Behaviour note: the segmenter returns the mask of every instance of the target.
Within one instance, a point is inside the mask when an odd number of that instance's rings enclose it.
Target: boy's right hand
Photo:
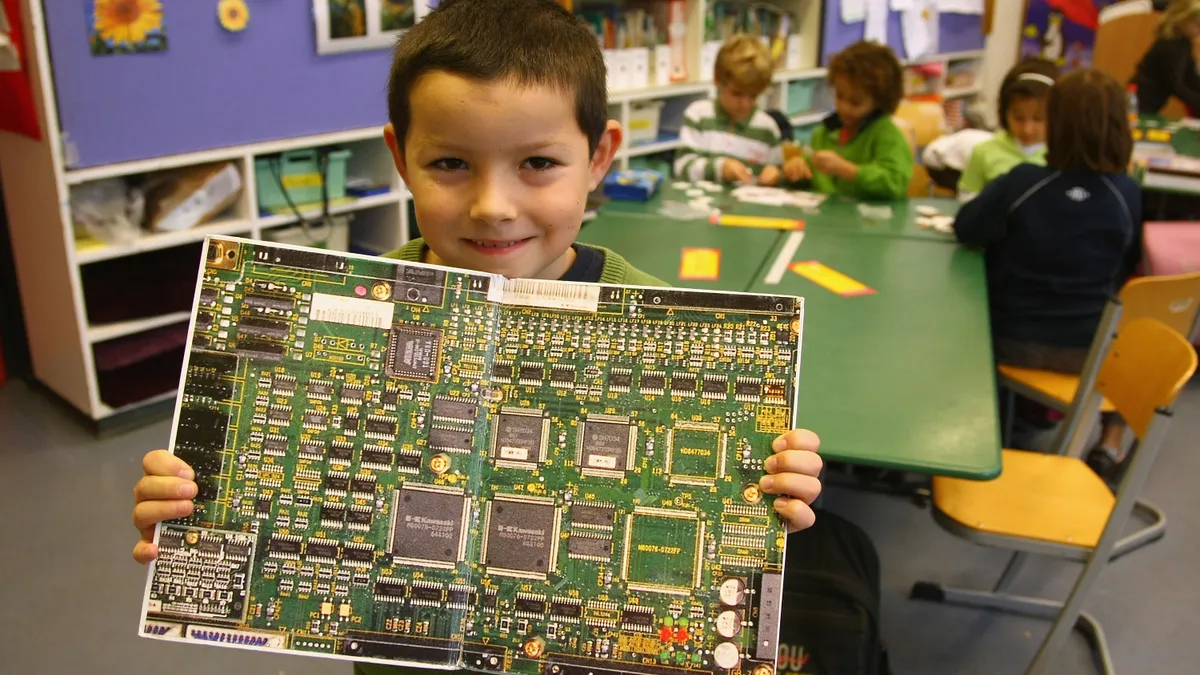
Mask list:
[[[805,160],[802,156],[797,156],[787,161],[784,166],[784,173],[789,182],[797,182],[805,180],[811,180],[813,176],[810,168]]]
[[[751,182],[754,178],[754,174],[745,164],[738,160],[730,157],[726,157],[723,162],[722,173],[722,180],[727,183],[742,183]]]
[[[133,549],[133,556],[139,563],[146,564],[158,557],[158,546],[152,543],[156,524],[160,522],[189,515],[194,507],[192,500],[198,492],[194,471],[183,461],[165,450],[155,450],[146,454],[143,460],[144,475],[138,482],[134,490],[135,505],[133,511],[133,523],[140,533],[140,539]]]

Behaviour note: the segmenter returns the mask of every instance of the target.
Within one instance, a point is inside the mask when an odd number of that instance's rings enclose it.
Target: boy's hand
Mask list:
[[[781,495],[774,500],[774,509],[787,521],[789,533],[806,529],[814,523],[815,515],[809,505],[819,496],[822,487],[818,477],[823,465],[822,459],[817,453],[820,443],[818,436],[807,429],[795,429],[775,439],[771,447],[775,454],[764,462],[767,475],[760,480],[760,486],[765,493]]]
[[[194,471],[184,462],[165,450],[156,450],[148,453],[143,460],[144,475],[138,482],[134,490],[135,506],[133,510],[133,523],[140,533],[140,540],[133,549],[133,556],[139,563],[146,564],[158,557],[158,547],[152,543],[155,525],[162,521],[186,516],[192,512],[194,506],[191,500],[198,493],[198,487],[194,481]]]
[[[788,181],[793,182],[797,182],[812,179],[812,172],[807,163],[803,157],[794,157],[785,163],[783,171]]]
[[[857,176],[858,166],[843,158],[835,152],[830,150],[823,150],[813,154],[813,165],[815,170],[845,180],[852,180]]]
[[[754,179],[754,174],[745,164],[738,160],[733,158],[725,158],[723,162],[722,173],[722,180],[728,183],[749,182]]]
[[[759,176],[758,183],[759,185],[768,186],[773,186],[779,183],[781,173],[779,169],[773,165],[764,168]]]

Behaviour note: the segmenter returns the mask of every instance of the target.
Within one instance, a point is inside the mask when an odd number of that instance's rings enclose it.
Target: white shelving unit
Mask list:
[[[390,187],[388,192],[329,207],[330,214],[355,216],[351,234],[380,248],[400,246],[406,238],[409,195],[395,171],[378,126],[196,152],[68,171],[65,166],[41,0],[20,0],[27,42],[25,58],[33,85],[34,103],[45,138],[40,141],[0,132],[0,165],[35,377],[101,427],[125,413],[135,413],[155,404],[169,404],[175,392],[166,392],[127,406],[113,407],[101,400],[93,349],[96,344],[186,322],[190,313],[181,311],[111,323],[89,323],[83,272],[89,266],[200,242],[208,235],[223,234],[259,239],[298,221],[294,213],[259,215],[254,178],[254,158],[295,149],[337,146],[352,150],[348,175],[364,175]],[[69,212],[70,189],[103,178],[132,177],[218,161],[233,162],[242,174],[244,188],[237,203],[211,222],[183,232],[145,233],[134,241],[122,245],[78,246]],[[687,0],[687,66],[693,80],[610,94],[610,113],[627,127],[634,104],[713,96],[712,78],[701,77],[704,22],[709,0]],[[800,67],[776,73],[762,103],[787,111],[789,84],[805,80],[822,80],[827,72],[818,65],[823,0],[774,0],[799,19]],[[676,149],[678,140],[665,140],[621,148],[617,165],[627,168],[630,158]],[[828,104],[818,95],[811,109],[791,113],[794,125],[814,124],[828,113]],[[982,51],[936,57],[942,61],[981,58]],[[320,211],[305,211],[304,217],[318,216]]]

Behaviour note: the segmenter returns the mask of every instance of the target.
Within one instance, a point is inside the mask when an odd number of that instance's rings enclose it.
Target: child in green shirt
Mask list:
[[[833,57],[829,65],[828,80],[836,91],[835,112],[818,126],[812,137],[812,155],[809,161],[813,189],[820,192],[840,194],[861,199],[892,200],[905,198],[913,170],[913,157],[908,141],[890,118],[903,96],[901,65],[890,48],[875,43],[858,42]]]
[[[612,252],[576,244],[588,193],[601,183],[623,138],[620,124],[607,118],[604,62],[597,41],[580,21],[552,0],[445,0],[421,22],[407,31],[398,43],[391,73],[388,100],[390,122],[383,131],[397,168],[412,194],[422,237],[389,256],[517,277],[655,285],[662,283],[636,270]],[[791,531],[808,528],[816,518],[809,505],[820,493],[818,439],[811,431],[796,429],[775,438],[759,484],[765,494],[779,495],[772,505]],[[154,535],[157,522],[191,515],[198,490],[194,470],[167,450],[154,450],[143,458],[144,475],[136,484],[133,520],[140,533],[133,558],[146,564],[158,556]],[[403,667],[356,662],[358,675],[394,675],[416,672]]]
[[[958,200],[965,202],[973,198],[988,184],[1020,163],[1030,163],[1042,166],[1046,164],[1045,136],[1046,124],[1046,103],[1050,90],[1058,76],[1058,66],[1043,58],[1030,58],[1014,66],[1006,76],[1001,86],[999,100],[999,117],[1002,127],[992,139],[979,144],[974,149],[958,184]]]

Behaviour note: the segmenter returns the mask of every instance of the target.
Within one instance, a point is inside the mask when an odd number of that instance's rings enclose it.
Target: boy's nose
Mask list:
[[[492,225],[515,219],[517,214],[514,200],[512,199],[513,189],[503,181],[494,176],[483,174],[477,178],[474,198],[470,210],[470,218]]]

